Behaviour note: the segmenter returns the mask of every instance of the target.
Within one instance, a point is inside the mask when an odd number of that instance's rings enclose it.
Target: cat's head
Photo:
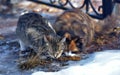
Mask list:
[[[62,55],[63,51],[66,50],[66,37],[60,38],[62,37],[49,35],[48,36],[44,36],[44,40],[46,44],[46,47],[48,51],[47,53],[48,53],[50,57],[57,59],[58,58]]]
[[[80,52],[79,51],[81,52],[83,49],[83,39],[78,36],[74,35],[70,34],[72,33],[67,32],[65,33],[64,34],[65,38],[66,36],[66,42],[68,46],[68,51],[76,52]]]

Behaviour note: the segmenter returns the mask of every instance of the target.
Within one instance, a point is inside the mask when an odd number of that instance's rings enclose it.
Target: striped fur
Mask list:
[[[16,33],[20,42],[21,47],[21,51],[23,48],[23,50],[27,48],[25,47],[30,47],[34,49],[37,54],[38,52],[40,56],[42,52],[46,52],[48,53],[50,57],[55,58],[57,58],[61,56],[63,49],[64,51],[65,38],[62,39],[61,37],[57,36],[55,30],[53,29],[51,24],[44,18],[40,15],[35,13],[29,13],[25,14],[21,16],[20,17],[18,21],[17,27],[16,29]]]

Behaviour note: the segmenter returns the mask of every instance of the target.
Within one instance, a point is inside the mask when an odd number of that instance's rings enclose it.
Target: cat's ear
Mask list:
[[[60,42],[62,43],[66,41],[66,37],[62,38]]]
[[[49,42],[52,38],[52,36],[50,35],[44,35],[44,40],[45,42]]]
[[[70,40],[71,40],[71,37],[70,32],[69,34],[68,32],[64,34],[64,38],[65,37]]]
[[[44,41],[48,43],[48,40],[46,36],[44,34]]]

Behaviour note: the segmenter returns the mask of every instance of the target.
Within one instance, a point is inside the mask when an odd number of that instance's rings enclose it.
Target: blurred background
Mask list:
[[[52,2],[55,5],[62,7],[65,7],[71,9],[78,8],[83,5],[83,4],[85,0],[68,0],[69,1],[70,1],[72,5],[71,7],[70,3],[66,3],[67,0],[4,0],[0,0],[0,34],[5,33],[9,33],[13,31],[15,27],[13,26],[16,26],[16,23],[19,16],[25,13],[30,12],[35,12],[39,13],[43,16],[47,18],[52,22],[54,22],[55,17],[56,17],[64,11],[66,10],[59,9],[39,3],[33,1],[39,1],[51,4]],[[87,1],[91,1],[93,6],[95,9],[99,14],[103,13],[103,9],[99,9],[99,5],[100,7],[103,3],[102,0],[86,0]],[[120,15],[120,6],[117,2],[114,6],[114,8],[112,12],[112,14],[117,15],[118,18]],[[90,13],[94,13],[93,14],[95,13],[91,7],[92,6],[89,6],[88,5],[89,10],[88,12]],[[80,10],[84,10],[82,11],[86,12],[86,8],[87,6],[85,6]],[[4,29],[5,27],[9,27],[8,29]],[[110,0],[105,0],[108,1]],[[108,5],[107,3],[106,5]],[[11,28],[12,26],[12,30]]]

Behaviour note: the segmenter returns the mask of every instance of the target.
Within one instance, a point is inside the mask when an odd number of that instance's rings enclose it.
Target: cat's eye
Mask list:
[[[62,44],[61,42],[60,46],[64,46],[63,42]]]
[[[61,47],[61,49],[64,50],[65,48],[65,46],[62,42]]]

